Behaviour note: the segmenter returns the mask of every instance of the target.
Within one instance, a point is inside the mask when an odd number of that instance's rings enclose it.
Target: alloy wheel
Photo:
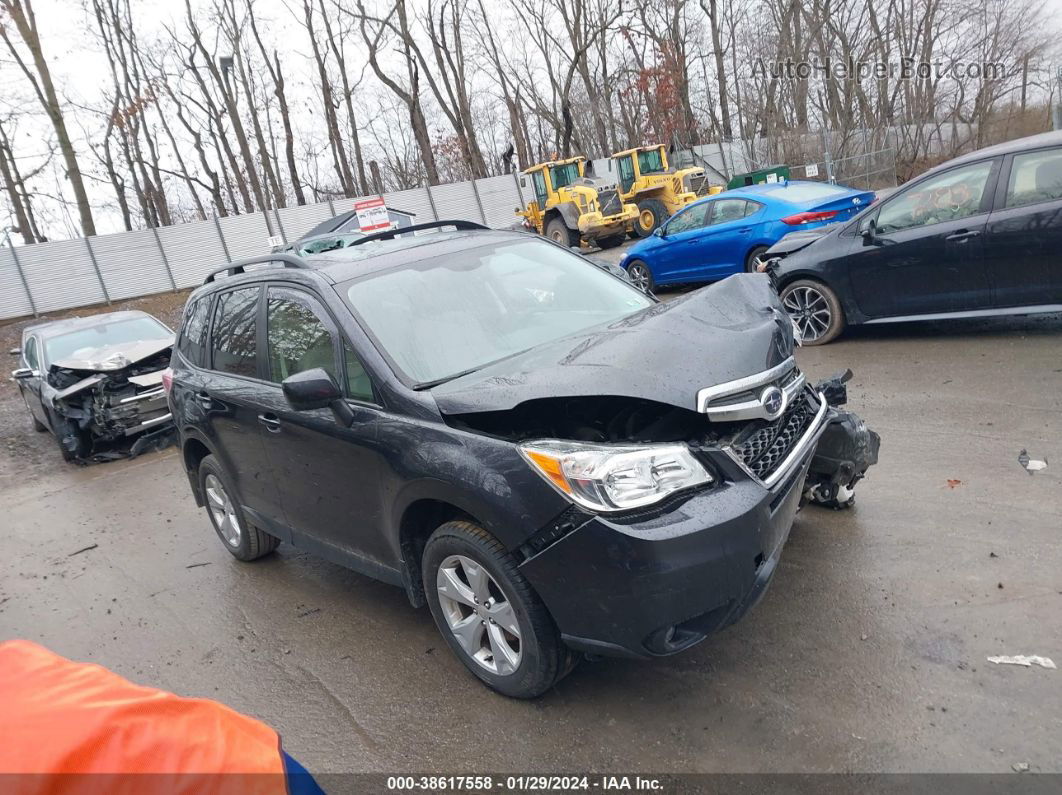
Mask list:
[[[828,302],[821,292],[811,287],[801,286],[793,289],[784,296],[783,305],[800,332],[802,339],[806,341],[815,341],[824,335],[830,327],[832,320],[832,315]]]
[[[232,502],[220,480],[213,474],[208,474],[205,479],[205,489],[208,508],[219,531],[226,543],[234,548],[240,545],[241,527]]]
[[[647,268],[643,265],[636,263],[628,267],[628,276],[633,284],[639,289],[644,292],[648,292],[650,277]]]
[[[511,603],[498,584],[481,564],[465,555],[451,555],[444,560],[438,570],[436,580],[439,602],[448,627],[461,648],[484,669],[497,675],[511,675],[519,667],[522,656],[521,631]]]

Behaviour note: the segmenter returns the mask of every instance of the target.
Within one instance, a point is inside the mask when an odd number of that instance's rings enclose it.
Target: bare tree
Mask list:
[[[96,231],[92,212],[77,156],[68,131],[61,104],[57,95],[47,60],[44,54],[31,0],[0,0],[0,36],[31,87],[33,92],[52,125],[65,164],[66,176],[74,193],[82,232],[86,236],[95,235]],[[23,56],[22,47],[29,51],[29,60]]]

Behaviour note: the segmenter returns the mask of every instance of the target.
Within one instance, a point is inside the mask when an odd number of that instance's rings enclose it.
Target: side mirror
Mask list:
[[[326,408],[331,408],[338,422],[346,427],[350,426],[354,418],[353,412],[343,399],[342,392],[331,375],[322,368],[314,368],[290,376],[282,382],[283,392],[290,405],[297,411],[305,411]]]
[[[875,218],[869,218],[866,226],[862,229],[861,234],[865,244],[869,245],[874,243],[877,237],[876,220]]]
[[[11,376],[17,380],[22,380],[39,376],[39,372],[34,370],[31,368],[20,368],[12,371]]]
[[[665,226],[659,226],[652,232],[653,236],[662,238],[666,237]]]

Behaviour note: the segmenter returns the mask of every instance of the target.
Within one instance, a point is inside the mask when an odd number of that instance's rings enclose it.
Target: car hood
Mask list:
[[[655,401],[697,411],[697,392],[703,388],[752,375],[782,363],[793,354],[793,328],[766,276],[759,274],[739,274],[669,302],[656,304],[614,323],[549,342],[430,389],[441,411],[447,415],[508,410],[528,400],[556,397],[621,396]]]
[[[160,339],[83,348],[77,351],[77,355],[58,360],[51,363],[52,368],[89,372],[108,373],[123,369],[160,353],[173,346],[175,339],[171,336]]]
[[[838,225],[829,225],[811,229],[794,231],[787,234],[767,250],[761,257],[765,258],[787,255],[803,249],[836,230],[832,227]]]

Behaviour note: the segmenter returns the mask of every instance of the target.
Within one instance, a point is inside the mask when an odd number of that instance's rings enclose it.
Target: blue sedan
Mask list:
[[[715,281],[738,272],[754,271],[759,256],[786,234],[801,229],[809,229],[848,219],[874,200],[875,194],[838,185],[807,181],[784,181],[734,189],[695,202],[682,209],[657,229],[654,234],[631,247],[620,264],[627,269],[631,281],[644,290],[651,291],[659,286],[682,283]]]

